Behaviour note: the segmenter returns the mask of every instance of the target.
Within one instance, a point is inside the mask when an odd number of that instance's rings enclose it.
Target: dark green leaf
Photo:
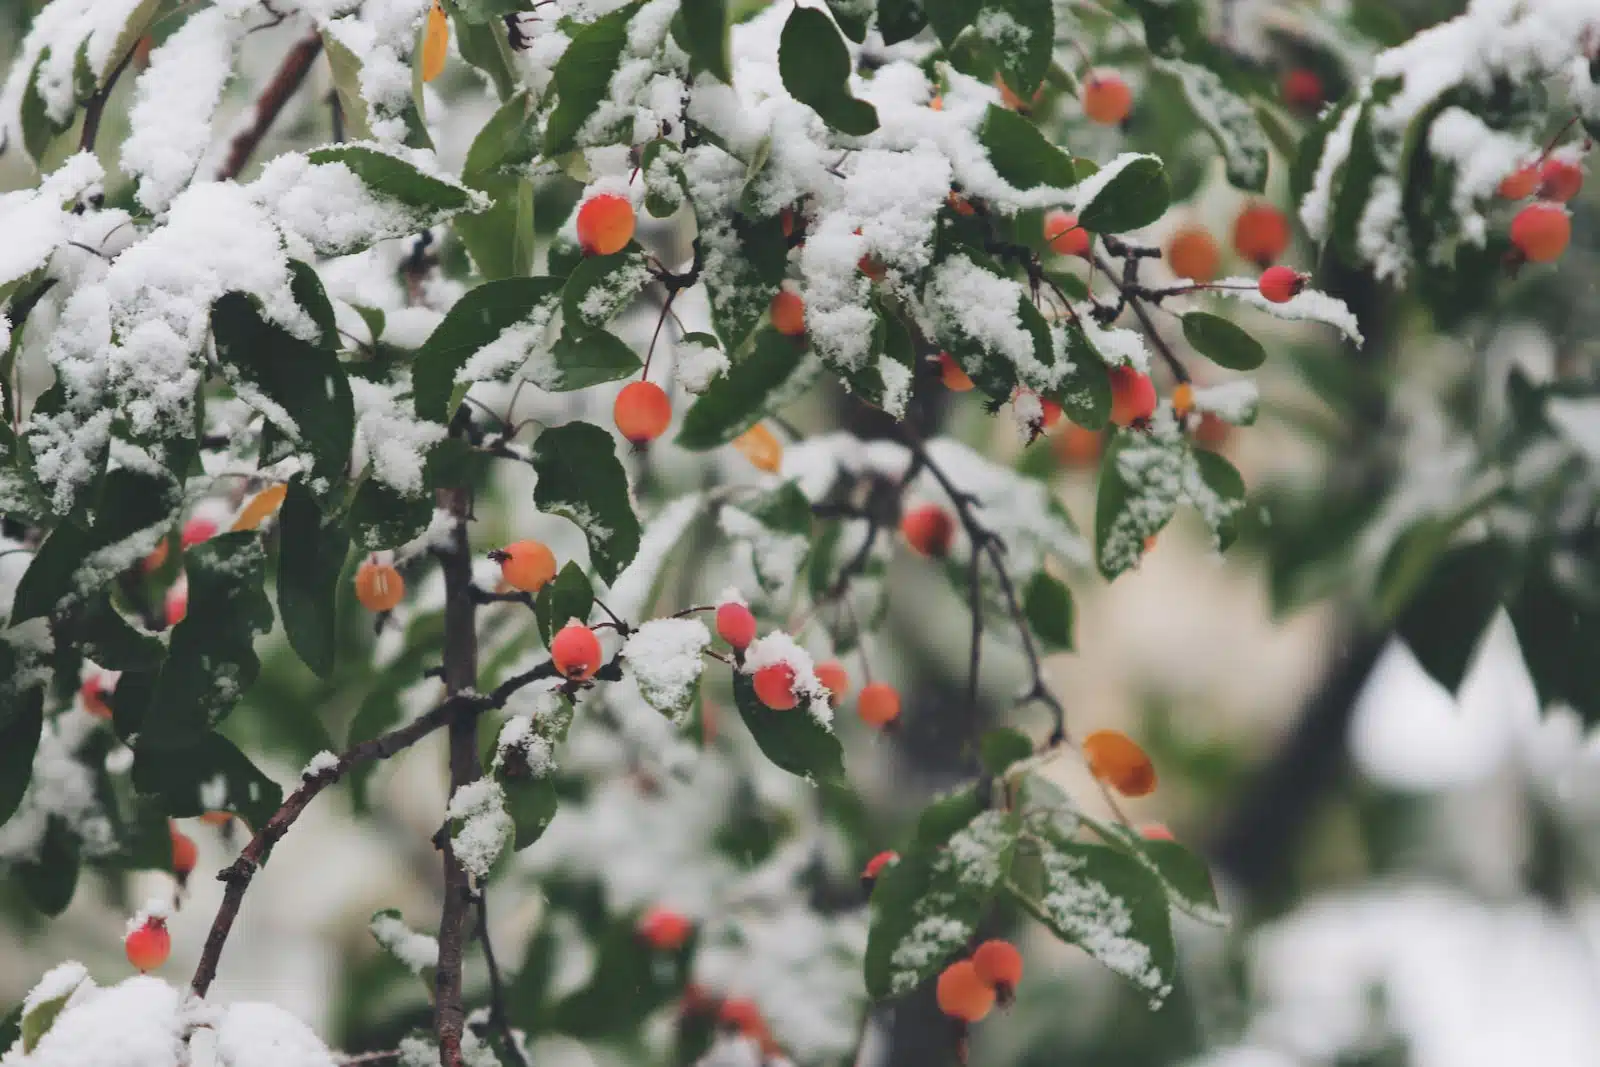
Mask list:
[[[784,86],[795,99],[813,108],[829,125],[845,134],[863,136],[878,128],[876,109],[851,95],[849,82],[852,66],[848,48],[831,19],[817,9],[796,6],[790,13],[781,35],[779,54],[779,67]]]
[[[589,255],[576,266],[566,280],[562,292],[562,306],[564,321],[569,329],[585,331],[605,326],[612,318],[626,308],[650,280],[643,251],[636,246],[630,246],[622,251],[609,256]]]
[[[991,13],[1004,17],[978,20],[977,32],[981,34],[989,27],[999,27],[998,31],[984,39],[1004,82],[1023,100],[1031,99],[1042,83],[1050,66],[1055,34],[1054,10],[1052,5],[1031,0],[985,0],[984,15]]]
[[[533,182],[525,175],[527,165],[538,155],[537,124],[532,121],[530,95],[524,90],[508,97],[475,137],[464,166],[463,182],[490,197],[494,204],[487,212],[457,215],[452,224],[465,245],[479,274],[490,280],[527,276],[533,266],[535,205]],[[463,34],[461,40],[464,56],[468,38]]]
[[[886,45],[892,45],[915,37],[928,23],[921,4],[916,0],[878,0],[877,9],[878,28]]]
[[[1204,40],[1201,9],[1197,0],[1128,0],[1128,6],[1141,16],[1144,26],[1146,44],[1157,56],[1170,57],[1182,56]]]
[[[784,711],[769,709],[756,697],[750,676],[736,671],[733,681],[735,701],[744,723],[759,747],[771,762],[784,770],[818,784],[835,784],[843,781],[844,771],[842,750],[836,735],[802,706]]]
[[[497,95],[501,100],[508,100],[517,90],[517,76],[514,70],[514,61],[504,25],[497,22],[475,23],[466,19],[454,19],[453,30],[461,56],[469,64],[485,72],[494,82]]]
[[[626,474],[615,453],[613,436],[593,423],[574,422],[543,431],[536,441],[532,464],[538,479],[534,492],[535,505],[543,512],[564,516],[580,528],[587,538],[593,567],[606,583],[614,582],[620,570],[632,561],[639,545],[640,527],[632,507]]]
[[[726,84],[732,84],[732,78],[728,40],[728,16],[726,0],[684,0],[675,27],[675,36],[694,65]]]
[[[551,371],[535,375],[524,375],[541,388],[552,392],[571,391],[628,377],[640,370],[642,364],[635,350],[616,335],[606,330],[578,330],[569,324],[564,326],[550,350]]]
[[[1237,536],[1237,518],[1245,497],[1245,484],[1238,470],[1226,459],[1214,451],[1198,449],[1191,451],[1204,485],[1217,497],[1217,507],[1214,512],[1210,509],[1203,509],[1203,516],[1212,528],[1219,551],[1227,551]]]
[[[1192,114],[1216,144],[1223,159],[1228,180],[1234,187],[1254,192],[1263,192],[1267,181],[1270,154],[1266,137],[1255,113],[1247,102],[1232,91],[1214,71],[1198,64],[1174,59],[1156,59],[1155,69],[1170,78],[1178,87]]]
[[[593,607],[594,599],[591,583],[581,567],[574,562],[568,562],[553,580],[541,588],[535,600],[535,615],[541,638],[548,647],[554,633],[570,619],[575,618],[586,623]]]
[[[64,819],[56,815],[50,815],[36,856],[14,866],[14,874],[33,906],[45,915],[54,917],[66,910],[74,895],[80,867],[79,838]]]
[[[417,416],[444,424],[451,416],[448,406],[457,373],[478,350],[495,341],[505,329],[528,320],[541,304],[552,304],[561,292],[563,279],[552,277],[510,278],[488,282],[471,290],[455,303],[416,353],[413,360],[413,399]]]
[[[1026,190],[1038,187],[1066,188],[1075,184],[1078,178],[1072,158],[1049,141],[1031,121],[1016,112],[990,104],[978,133],[979,140],[1000,177],[1018,189]]]
[[[279,560],[277,579],[278,607],[288,641],[303,661],[315,674],[327,679],[332,673],[337,639],[336,612],[340,577],[350,545],[349,533],[336,522],[325,521],[314,497],[297,476],[290,484],[281,512]]]
[[[390,549],[414,540],[426,530],[432,519],[433,503],[428,496],[405,497],[369,476],[358,487],[347,517],[354,542],[361,549],[371,551]]]
[[[948,49],[964,30],[970,26],[977,17],[982,5],[980,0],[922,0],[922,9],[928,22],[933,28],[941,43]]]
[[[1513,552],[1504,543],[1491,540],[1453,546],[1438,557],[1428,574],[1400,612],[1394,626],[1425,670],[1452,694],[1459,687],[1485,629],[1500,606],[1515,574]]]
[[[1161,161],[1153,156],[1139,156],[1129,160],[1085,203],[1079,204],[1079,221],[1084,228],[1095,234],[1115,234],[1137,229],[1155,222],[1167,209],[1170,194]]]
[[[158,638],[135,627],[116,610],[107,594],[102,592],[92,595],[79,609],[62,618],[56,629],[57,640],[68,639],[81,647],[86,657],[108,670],[125,671],[156,668],[167,651]]]
[[[1266,359],[1265,348],[1247,332],[1229,320],[1207,312],[1193,311],[1182,315],[1182,324],[1185,337],[1198,352],[1220,366],[1233,370],[1246,371],[1259,367]]]
[[[1542,706],[1561,701],[1570,704],[1590,727],[1600,721],[1600,674],[1593,653],[1600,645],[1600,608],[1586,591],[1549,570],[1552,563],[1530,569],[1519,591],[1508,607],[1527,666],[1537,688]]]
[[[1350,106],[1358,106],[1351,97],[1326,110],[1303,136],[1290,168],[1290,190],[1292,202],[1300,203],[1311,189],[1329,135],[1341,120]]]
[[[42,728],[43,716],[43,690],[34,686],[18,695],[5,720],[0,721],[0,824],[4,824],[18,809],[32,777],[32,766]]]
[[[514,826],[513,850],[519,851],[536,842],[547,828],[558,810],[558,797],[553,777],[531,778],[519,778],[500,776],[499,780],[505,795],[505,810],[512,819]]]
[[[1060,404],[1067,417],[1079,426],[1092,430],[1102,429],[1109,420],[1112,402],[1109,370],[1100,354],[1095,350],[1078,322],[1069,319],[1059,324],[1066,342],[1065,356],[1073,366],[1058,388],[1048,393],[1046,397]]]
[[[769,413],[768,403],[785,392],[784,387],[800,367],[805,355],[804,345],[770,328],[764,328],[756,335],[752,350],[732,365],[726,375],[715,380],[686,413],[676,440],[679,446],[694,451],[703,451],[728,443]]]
[[[1024,611],[1029,627],[1047,651],[1072,650],[1073,604],[1070,593],[1063,583],[1045,571],[1039,570],[1034,573],[1024,592]]]
[[[230,811],[242,817],[253,828],[263,827],[282,803],[282,789],[258,769],[230,740],[214,732],[203,735],[196,744],[183,749],[156,749],[142,744],[136,749],[133,773],[135,787],[142,793],[159,795],[168,815],[181,818],[201,815],[208,811]]]
[[[986,773],[996,777],[1003,775],[1015,763],[1030,758],[1033,754],[1033,744],[1028,736],[1015,729],[1001,727],[987,730],[980,739],[980,761]]]
[[[19,1003],[3,1016],[0,1016],[0,1053],[8,1050],[21,1038],[20,1022],[24,1003]]]
[[[340,347],[340,343],[334,310],[318,275],[312,266],[299,260],[292,259],[288,262],[291,270],[291,291],[296,301],[308,314],[317,325],[319,332],[317,347],[336,352]]]
[[[467,208],[471,202],[470,193],[464,187],[425,173],[409,162],[375,148],[356,144],[339,144],[313,149],[306,158],[313,164],[343,163],[375,193],[415,208],[439,212],[455,212]]]
[[[544,156],[559,156],[575,148],[578,132],[609,92],[610,83],[627,42],[628,25],[643,1],[634,0],[627,5],[575,30],[571,41],[552,71],[552,85],[557,97],[557,105],[547,121],[544,144]]]

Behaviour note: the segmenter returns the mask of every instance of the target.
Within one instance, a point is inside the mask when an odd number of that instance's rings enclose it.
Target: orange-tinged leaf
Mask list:
[[[283,503],[287,493],[287,484],[275,484],[267,487],[253,497],[243,508],[231,527],[232,531],[254,530],[260,526],[262,522],[277,512]]]
[[[775,474],[781,467],[783,448],[777,438],[763,424],[758,424],[733,440],[732,445],[758,469]]]
[[[429,10],[422,51],[422,78],[424,82],[432,82],[443,70],[448,52],[449,32],[448,18],[441,5],[436,1]]]

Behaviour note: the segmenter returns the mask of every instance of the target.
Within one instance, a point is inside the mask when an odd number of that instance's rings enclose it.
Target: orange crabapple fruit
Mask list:
[[[381,612],[391,611],[403,600],[405,592],[405,582],[393,565],[368,561],[358,568],[354,581],[357,599],[368,611]]]
[[[797,706],[800,697],[795,690],[796,673],[793,667],[784,661],[761,667],[752,675],[752,685],[757,698],[767,707],[774,710],[788,710]]]
[[[939,1008],[945,1014],[969,1024],[981,1021],[993,1008],[996,997],[995,989],[981,978],[971,960],[959,960],[947,966],[939,976],[936,985],[936,997]]]
[[[784,288],[774,295],[769,306],[769,315],[773,328],[785,336],[798,337],[805,333],[805,311],[803,299],[797,294]]]
[[[1065,429],[1053,439],[1052,449],[1058,461],[1066,466],[1077,468],[1093,466],[1098,459],[1102,448],[1102,434],[1098,431],[1090,430],[1075,423],[1069,423]]]
[[[940,351],[939,356],[941,383],[952,392],[962,393],[970,391],[975,387],[975,383],[955,359],[946,352]]]
[[[1132,108],[1133,100],[1132,91],[1124,80],[1116,74],[1092,72],[1083,82],[1081,100],[1084,113],[1091,121],[1103,125],[1118,125],[1126,119]]]
[[[1157,781],[1155,769],[1148,756],[1140,746],[1125,734],[1114,730],[1098,730],[1088,735],[1083,742],[1083,752],[1092,775],[1126,797],[1142,797],[1154,791]]]
[[[449,30],[449,20],[438,0],[433,1],[427,16],[421,59],[421,78],[424,83],[434,81],[443,71],[448,54]]]
[[[1003,1002],[1020,982],[1023,972],[1023,962],[1020,952],[1011,942],[1001,939],[991,939],[981,943],[970,958],[980,979],[998,990]]]
[[[638,926],[639,935],[653,948],[660,951],[675,951],[685,944],[694,928],[692,922],[680,913],[657,905],[648,910],[641,919]]]
[[[610,255],[622,250],[633,237],[636,222],[633,207],[626,197],[613,193],[601,193],[587,199],[578,210],[576,225],[578,242],[585,253],[596,255]]]
[[[917,506],[904,514],[901,521],[901,532],[910,547],[921,555],[934,558],[942,558],[949,553],[954,534],[954,521],[946,510],[936,504]]]
[[[169,828],[171,839],[172,867],[175,874],[182,880],[195,869],[198,861],[198,848],[195,842],[169,821]]]
[[[130,963],[143,974],[162,966],[170,955],[171,939],[163,918],[152,916],[125,937],[125,952]]]
[[[1301,273],[1288,266],[1279,265],[1270,267],[1263,271],[1258,280],[1258,290],[1263,297],[1270,302],[1280,304],[1289,302],[1304,289],[1309,279],[1307,275]]]
[[[1169,241],[1166,254],[1169,267],[1176,276],[1204,284],[1213,281],[1219,274],[1221,252],[1215,239],[1206,228],[1196,226],[1185,226],[1174,233]]]
[[[849,693],[849,676],[843,665],[836,660],[830,660],[817,665],[814,672],[819,681],[828,692],[830,705],[836,707]]]
[[[1510,239],[1528,261],[1538,263],[1550,262],[1560,257],[1570,241],[1571,223],[1567,210],[1558,204],[1546,202],[1536,202],[1525,207],[1514,217],[1510,229]]]
[[[1157,407],[1157,396],[1154,384],[1149,376],[1128,365],[1121,365],[1110,369],[1110,381],[1112,396],[1111,420],[1115,425],[1126,428],[1149,419]]]
[[[1183,382],[1174,387],[1171,399],[1174,414],[1180,422],[1186,420],[1189,414],[1193,412],[1195,405],[1193,386],[1187,382]]]
[[[734,601],[727,601],[718,606],[715,613],[715,625],[718,635],[736,650],[742,652],[755,638],[758,625],[753,614],[745,604]]]
[[[1042,228],[1044,238],[1054,252],[1062,255],[1088,257],[1092,243],[1092,237],[1079,223],[1078,216],[1060,209],[1046,213]]]
[[[763,424],[758,423],[734,439],[730,444],[758,469],[770,473],[776,473],[782,468],[783,446],[774,434]]]
[[[624,438],[637,447],[656,439],[667,429],[671,419],[671,403],[665,391],[654,383],[642,380],[628,383],[620,390],[614,402],[613,413],[615,425]]]
[[[1551,158],[1545,161],[1540,171],[1538,194],[1545,199],[1562,203],[1572,200],[1581,190],[1584,179],[1583,171],[1578,165],[1565,159]]]
[[[553,637],[550,646],[551,658],[558,672],[567,679],[586,680],[593,676],[600,665],[602,652],[599,640],[592,630],[573,618]]]
[[[279,510],[287,496],[287,483],[277,483],[266,487],[252,497],[232,523],[231,531],[255,530],[268,518]]]
[[[1256,202],[1246,206],[1235,220],[1232,236],[1235,249],[1240,255],[1264,268],[1274,262],[1287,249],[1290,239],[1289,223],[1285,215],[1272,205]]]
[[[557,575],[555,556],[548,546],[538,540],[523,540],[508,545],[501,549],[489,553],[489,558],[500,564],[502,579],[513,588],[521,592],[536,593]]]
[[[1540,182],[1540,167],[1535,163],[1520,166],[1502,179],[1497,188],[1497,196],[1507,200],[1520,200],[1532,195]]]
[[[875,682],[863,687],[857,698],[857,711],[862,720],[870,726],[879,729],[886,729],[898,719],[901,710],[899,693],[887,683]]]

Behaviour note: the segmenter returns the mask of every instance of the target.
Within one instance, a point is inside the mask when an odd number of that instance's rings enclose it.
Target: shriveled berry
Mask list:
[[[636,222],[633,207],[627,198],[613,193],[601,193],[587,199],[577,212],[576,227],[578,241],[585,254],[610,255],[622,250],[633,237]]]
[[[837,660],[830,660],[816,666],[814,672],[819,681],[828,691],[830,705],[837,707],[849,691],[849,680],[847,670]]]
[[[715,615],[715,624],[718,635],[736,650],[743,651],[755,638],[758,625],[753,614],[746,605],[735,601],[728,601],[718,606]]]
[[[1267,268],[1258,278],[1258,290],[1265,299],[1273,303],[1287,303],[1302,291],[1309,280],[1307,276],[1296,271],[1290,267],[1280,265]]]
[[[179,830],[175,824],[169,822],[173,870],[181,880],[193,871],[198,861],[198,848],[194,841]]]
[[[1128,427],[1150,418],[1157,406],[1157,394],[1151,378],[1127,364],[1111,368],[1109,375],[1112,395],[1111,421],[1117,426]]]
[[[162,966],[170,956],[171,940],[163,918],[152,917],[125,937],[125,950],[129,961],[138,971],[146,973]]]
[[[1540,172],[1538,195],[1545,199],[1563,203],[1571,200],[1580,192],[1584,181],[1583,171],[1578,165],[1568,160],[1559,158],[1551,158],[1546,160]]]
[[[599,640],[591,629],[575,619],[569,621],[552,639],[550,647],[552,661],[560,674],[570,679],[585,680],[593,676],[600,665],[602,652]]]
[[[1221,254],[1216,240],[1205,227],[1187,226],[1175,232],[1168,243],[1166,255],[1169,267],[1176,276],[1200,283],[1212,282],[1219,274]]]
[[[1154,765],[1142,748],[1124,733],[1112,730],[1098,730],[1088,735],[1083,742],[1083,751],[1091,773],[1124,796],[1135,797],[1145,796],[1155,789],[1157,781]]]
[[[896,721],[900,713],[900,698],[898,692],[890,685],[880,682],[874,682],[863,687],[857,699],[857,711],[863,721],[874,728],[883,729]]]
[[[774,329],[783,335],[798,337],[805,333],[805,311],[803,299],[797,294],[785,288],[776,293],[769,304],[769,318]]]
[[[513,588],[523,592],[536,593],[557,574],[556,559],[548,546],[536,540],[524,540],[515,542],[489,554],[489,558],[499,563],[503,580]]]
[[[1087,257],[1090,252],[1092,241],[1091,235],[1080,225],[1077,215],[1061,210],[1054,210],[1046,214],[1043,224],[1043,235],[1052,250],[1058,254]]]
[[[670,399],[661,387],[649,381],[635,381],[624,386],[615,399],[613,411],[615,425],[624,438],[638,447],[659,437],[668,427],[672,415]]]
[[[941,559],[949,553],[954,534],[954,521],[947,511],[936,505],[928,504],[913,508],[902,516],[901,531],[908,544],[921,555]]]
[[[975,387],[975,383],[955,359],[946,352],[939,352],[940,373],[942,384],[951,391],[959,393],[971,391]]]
[[[1104,125],[1118,125],[1126,119],[1132,108],[1133,98],[1131,90],[1125,81],[1115,74],[1105,73],[1093,73],[1084,81],[1080,98],[1085,115],[1093,122]]]
[[[757,698],[766,706],[774,710],[790,710],[800,702],[794,687],[796,679],[795,669],[787,663],[781,662],[762,667],[753,673],[752,684]]]
[[[390,611],[403,600],[405,592],[405,583],[398,571],[391,565],[368,561],[359,567],[354,580],[357,599],[367,609],[374,612]]]
[[[1020,952],[1011,942],[1001,939],[990,939],[979,945],[972,955],[972,962],[979,977],[986,983],[997,988],[1014,989],[1020,982],[1023,972],[1023,962]]]
[[[1540,263],[1553,261],[1561,256],[1570,241],[1571,229],[1570,217],[1566,209],[1556,203],[1536,202],[1523,208],[1513,219],[1510,230],[1510,239],[1530,262]]]
[[[993,1008],[996,996],[995,989],[981,978],[971,960],[961,960],[948,965],[937,979],[936,996],[939,1008],[945,1014],[969,1024],[981,1021]]]
[[[658,906],[648,910],[639,922],[638,933],[652,947],[660,951],[675,951],[685,945],[694,927],[689,919],[673,910]]]
[[[1259,202],[1248,205],[1236,219],[1233,229],[1233,244],[1240,255],[1264,268],[1279,258],[1287,248],[1290,240],[1289,221],[1283,213],[1271,205]]]

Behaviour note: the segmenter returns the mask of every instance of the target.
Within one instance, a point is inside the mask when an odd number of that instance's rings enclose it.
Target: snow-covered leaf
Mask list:
[[[768,327],[757,333],[749,351],[733,362],[726,375],[715,380],[686,412],[676,440],[681,447],[696,451],[704,451],[728,443],[769,414],[796,392],[798,383],[808,381],[817,361],[807,359],[803,344]]]
[[[1154,222],[1167,210],[1170,194],[1161,159],[1151,155],[1124,153],[1079,184],[1075,190],[1077,210],[1080,224],[1091,233],[1115,234],[1137,229]]]
[[[1054,5],[1033,0],[987,0],[974,20],[973,29],[994,58],[1005,83],[1023,100],[1030,99],[1043,81],[1050,65],[1055,35]]]
[[[1196,507],[1212,532],[1218,551],[1226,551],[1237,536],[1237,515],[1244,505],[1245,485],[1242,477],[1234,466],[1217,452],[1203,449],[1190,449],[1187,462],[1193,466],[1185,470],[1185,498]],[[1195,476],[1197,472],[1200,484],[1196,485]]]
[[[533,467],[538,477],[533,501],[541,511],[566,517],[581,529],[588,541],[593,568],[609,584],[634,557],[640,543],[640,526],[633,509],[626,473],[616,457],[613,435],[589,422],[574,422],[543,431],[536,441]]]
[[[597,329],[604,326],[631,303],[651,279],[644,252],[635,245],[614,254],[587,256],[572,270],[563,287],[562,306],[564,321],[570,328],[582,331]]]
[[[307,160],[314,166],[341,164],[355,174],[375,195],[413,208],[445,216],[461,211],[481,210],[485,206],[474,192],[455,180],[425,171],[399,150],[374,144],[347,143],[319,148],[308,153]]]
[[[732,680],[735,702],[745,726],[761,750],[772,763],[786,771],[820,785],[836,785],[844,780],[843,753],[837,736],[803,706],[781,711],[770,709],[756,697],[750,675],[736,671]]]
[[[1215,282],[1214,292],[1239,300],[1278,318],[1290,321],[1306,321],[1319,322],[1336,328],[1358,347],[1363,343],[1363,337],[1356,318],[1343,301],[1317,290],[1306,288],[1287,302],[1275,303],[1268,300],[1258,292],[1257,279],[1245,277],[1228,277]]]
[[[70,962],[58,966],[47,973],[28,995],[22,1007],[19,1032],[23,1053],[32,1051],[41,1039],[50,1029],[72,995],[87,980],[92,981],[81,964]]]
[[[543,154],[548,157],[560,156],[576,147],[579,131],[609,92],[610,84],[628,40],[628,25],[644,1],[634,1],[577,29],[553,71],[552,83],[558,101],[546,124]]]
[[[1145,551],[1145,540],[1159,532],[1174,514],[1181,491],[1183,454],[1181,444],[1173,440],[1157,441],[1130,430],[1114,434],[1101,459],[1096,501],[1096,556],[1100,571],[1109,581],[1137,564]]]
[[[1156,58],[1154,68],[1175,81],[1194,116],[1216,143],[1223,159],[1229,183],[1241,189],[1260,193],[1265,188],[1269,162],[1269,147],[1261,126],[1249,104],[1227,87],[1217,74],[1204,66],[1182,60]]]
[[[703,654],[712,639],[704,623],[692,618],[663,618],[643,622],[628,638],[622,649],[623,662],[636,683],[641,696],[655,709],[676,720],[687,712],[698,693],[700,679],[705,663]]]
[[[779,67],[784,86],[795,99],[811,107],[832,127],[845,134],[863,136],[878,129],[878,118],[873,106],[853,96],[848,85],[852,66],[848,48],[832,20],[818,9],[796,6],[791,10],[782,32],[779,50]]]
[[[462,372],[475,365],[467,380],[485,380],[513,373],[542,344],[564,281],[554,276],[492,280],[471,290],[456,302],[412,358],[412,398],[418,417],[444,424],[450,416],[449,399]],[[506,358],[474,358],[490,347],[506,349]]]
[[[997,174],[1018,190],[1041,188],[1066,189],[1078,181],[1073,159],[1048,140],[1032,122],[1017,113],[995,105],[989,105],[977,135]]]

